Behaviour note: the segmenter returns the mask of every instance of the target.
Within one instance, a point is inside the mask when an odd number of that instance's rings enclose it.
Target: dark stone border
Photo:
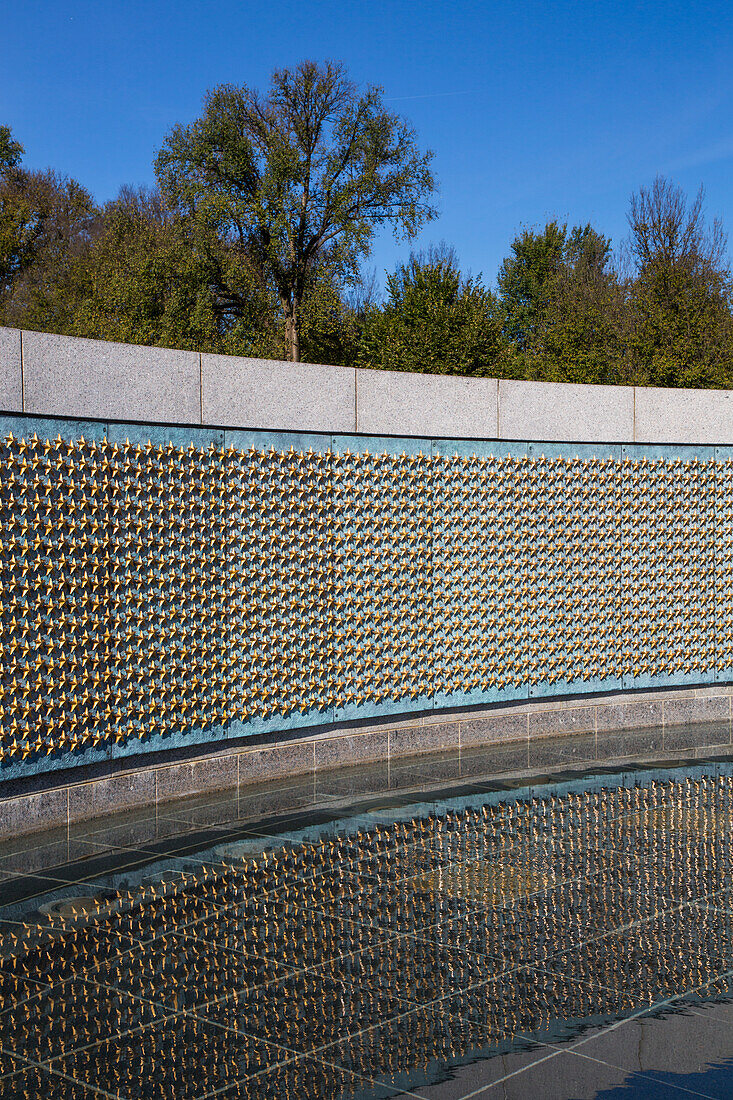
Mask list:
[[[52,828],[68,827],[77,822],[196,795],[282,779],[378,761],[383,762],[456,750],[470,765],[471,752],[497,745],[511,751],[513,766],[546,767],[581,761],[602,762],[620,757],[690,749],[700,751],[732,744],[733,685],[694,688],[548,700],[439,714],[433,712],[401,721],[378,720],[369,724],[311,733],[307,736],[275,735],[205,748],[178,749],[174,760],[167,754],[140,758],[139,762],[120,761],[20,780],[8,785],[0,799],[0,839]]]

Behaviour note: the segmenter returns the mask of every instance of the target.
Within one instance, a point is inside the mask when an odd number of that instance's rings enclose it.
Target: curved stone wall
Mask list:
[[[257,432],[8,416],[1,418],[0,511],[2,706],[0,713],[1,779],[143,752],[388,715],[568,694],[733,680],[733,448],[627,444],[584,445]]]
[[[733,390],[693,390],[542,382],[387,371],[266,360],[133,345],[0,327],[0,411],[109,420],[141,420],[260,429],[474,438],[716,444],[733,443]]]

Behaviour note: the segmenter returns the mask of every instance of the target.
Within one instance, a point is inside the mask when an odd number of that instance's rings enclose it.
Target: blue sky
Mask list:
[[[733,230],[733,6],[728,2],[595,0],[488,3],[324,0],[249,2],[185,0],[22,0],[2,0],[0,39],[0,123],[9,124],[25,148],[28,167],[52,167],[76,177],[101,201],[113,197],[122,183],[152,183],[152,160],[170,126],[196,118],[204,91],[224,81],[266,87],[271,70],[308,58],[344,60],[356,81],[381,84],[391,107],[411,119],[422,146],[434,149],[440,218],[427,228],[417,245],[445,240],[456,247],[462,266],[491,283],[517,229],[555,217],[572,222],[590,221],[617,243],[625,236],[629,193],[662,172],[692,193],[704,182],[708,209]],[[371,260],[380,278],[410,251],[387,231],[377,239]]]

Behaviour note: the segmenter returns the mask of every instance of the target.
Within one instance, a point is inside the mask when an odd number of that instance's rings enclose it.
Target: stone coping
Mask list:
[[[213,424],[261,429],[472,438],[567,440],[571,430],[573,441],[725,444],[733,442],[733,391],[544,382],[389,371],[268,360],[126,344],[0,327],[0,407],[3,411],[99,419],[154,420],[170,423]]]
[[[602,762],[620,758],[686,750],[703,754],[713,747],[732,746],[733,685],[714,686],[548,700],[438,714],[433,712],[403,721],[378,720],[370,724],[295,737],[273,735],[204,753],[195,745],[188,756],[160,761],[146,757],[133,767],[130,760],[120,761],[120,770],[84,775],[83,769],[8,784],[8,792],[0,800],[0,840],[40,830],[69,827],[78,822],[140,808],[162,806],[174,800],[225,790],[240,792],[254,784],[297,777],[320,776],[332,770],[383,761],[388,770],[393,762],[415,759],[419,774],[428,775],[430,761],[438,754],[451,754],[468,764],[475,753],[483,768],[516,769],[549,766],[565,760]]]

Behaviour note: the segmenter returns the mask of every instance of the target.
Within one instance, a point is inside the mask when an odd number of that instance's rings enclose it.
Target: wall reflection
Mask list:
[[[369,1094],[373,1077],[385,1082],[438,1081],[451,1064],[521,1048],[535,1040],[556,1042],[685,993],[701,1001],[729,997],[733,978],[733,899],[731,891],[733,777],[717,773],[588,790],[542,789],[535,797],[503,795],[462,808],[354,829],[346,822],[317,840],[296,842],[226,865],[207,866],[107,898],[85,912],[63,914],[2,934],[0,968],[5,1095],[38,1095],[34,1064],[122,1096],[202,1096],[224,1088],[227,1096],[315,1097]]]

